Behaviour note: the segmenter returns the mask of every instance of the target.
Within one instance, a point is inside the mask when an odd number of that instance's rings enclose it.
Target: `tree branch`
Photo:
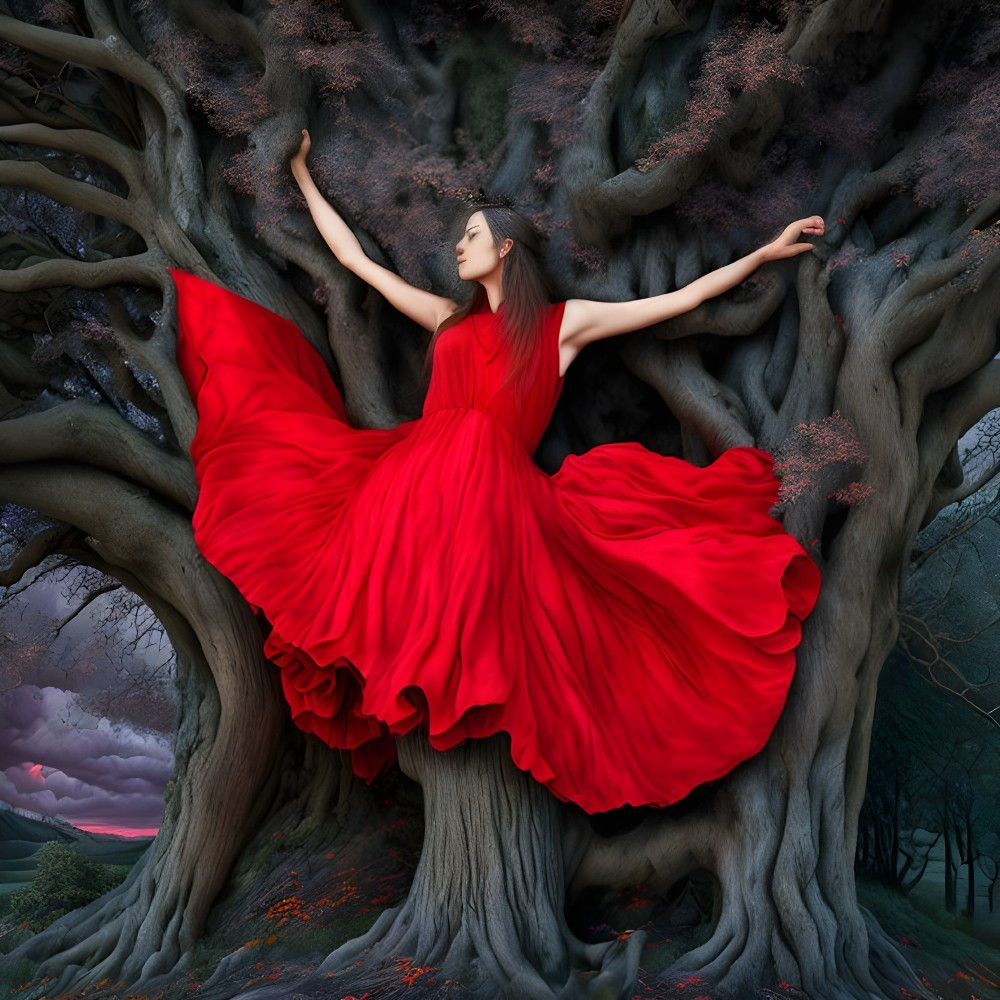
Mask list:
[[[262,42],[260,27],[252,18],[238,13],[227,5],[206,5],[203,0],[178,0],[177,5],[194,28],[217,43],[231,46],[238,45],[242,52],[262,68],[266,62]]]
[[[995,358],[964,379],[962,383],[958,385],[946,404],[943,416],[944,422],[953,441],[957,440],[989,412],[1000,407],[1000,359]]]
[[[135,210],[126,200],[89,184],[71,179],[48,169],[36,161],[0,161],[0,184],[27,188],[84,211],[113,218],[133,228],[138,229]]]
[[[0,81],[0,122],[9,125],[20,125],[30,121],[57,129],[80,127],[91,129],[94,123],[83,113],[73,105],[66,105],[59,113],[45,113],[35,103],[41,91],[29,87],[26,81],[11,77]]]
[[[819,260],[807,253],[797,268],[796,290],[798,302],[798,346],[788,348],[795,351],[795,359],[775,423],[767,428],[766,440],[773,446],[783,437],[789,427],[827,415],[833,410],[833,393],[846,348],[846,338],[834,319],[827,295],[829,273]]]
[[[72,529],[64,524],[58,524],[34,534],[24,545],[17,548],[8,563],[0,565],[0,586],[8,588],[17,584],[27,572],[35,567],[50,555],[60,551]]]
[[[6,465],[55,459],[87,462],[114,472],[161,494],[189,510],[193,509],[197,490],[190,464],[169,454],[149,441],[108,405],[75,400],[38,413],[33,413],[0,423],[0,464]]]
[[[622,346],[622,357],[630,371],[656,389],[681,422],[696,431],[712,455],[717,455],[731,447],[753,445],[753,439],[748,428],[750,418],[737,394],[705,372],[695,345],[689,341],[674,341],[660,346],[652,335],[632,335]]]
[[[986,228],[991,225],[997,225],[999,221],[997,217],[1000,212],[1000,191],[986,198],[974,209],[953,232],[951,239],[953,243],[958,244],[964,242],[969,236],[973,230]]]
[[[862,169],[851,170],[842,179],[830,199],[831,214],[837,213],[831,221],[825,239],[831,245],[840,245],[849,233],[852,224],[870,206],[887,195],[895,184],[904,176],[906,169],[916,156],[912,151],[904,149],[881,167],[869,172]],[[836,222],[835,218],[844,218],[844,224]],[[840,237],[835,243],[833,237],[839,233]]]
[[[709,161],[705,156],[670,157],[645,173],[634,166],[609,177],[610,158],[600,137],[597,116],[602,115],[606,128],[612,117],[610,103],[614,89],[644,50],[655,38],[647,27],[623,44],[621,71],[609,63],[606,80],[599,77],[592,90],[594,121],[589,123],[591,140],[585,153],[567,157],[566,164],[572,175],[580,177],[580,183],[569,185],[574,189],[574,203],[585,223],[582,233],[588,240],[597,235],[587,228],[586,220],[603,220],[606,235],[607,220],[650,213],[674,203],[694,185]],[[740,131],[757,132],[754,141],[758,148],[764,148],[784,124],[783,103],[778,95],[791,84],[781,80],[772,80],[756,90],[745,92],[736,99],[709,141],[711,147],[722,148]],[[791,26],[786,33],[785,45],[790,59],[807,64],[810,58],[818,58],[849,31],[845,24],[811,15],[806,23],[810,31]],[[858,0],[847,0],[834,6],[847,8],[855,19],[863,21],[872,16],[869,7]],[[638,18],[653,16],[653,26],[662,13],[654,2],[648,12],[646,4],[635,3]],[[688,27],[671,6],[673,17],[662,34],[674,33]],[[824,47],[818,50],[807,39],[817,37],[814,24],[823,21]]]
[[[924,519],[927,524],[944,508],[967,499],[985,487],[1000,474],[1000,461],[990,469],[965,486],[949,491],[935,491],[933,503],[929,507]],[[922,551],[912,561],[913,568],[919,568],[938,550],[963,534],[986,517],[994,517],[1000,510],[1000,492],[992,502],[987,505],[973,517],[972,516],[927,549]]]
[[[893,319],[903,312],[904,308],[916,300],[932,293],[944,291],[944,287],[968,267],[968,263],[960,254],[956,253],[942,260],[926,264],[918,264],[911,269],[905,281],[896,289],[883,299],[879,311],[885,325],[891,324],[901,331],[905,329],[904,323],[895,323]],[[955,294],[945,298],[938,314],[943,314],[956,298]],[[907,344],[903,343],[900,349],[906,349]],[[962,290],[958,290],[957,297],[961,297]]]
[[[85,466],[67,463],[28,463],[7,466],[0,480],[0,502],[14,503],[73,526],[88,536],[87,543],[110,567],[123,567],[183,614],[201,633],[203,645],[207,642],[229,642],[225,624],[211,621],[221,590],[226,590],[225,602],[232,598],[233,586],[208,566],[195,547],[189,520],[152,497],[148,490],[106,472]],[[204,577],[197,586],[195,576]]]
[[[0,236],[0,252],[9,248],[25,250],[29,255],[43,259],[51,256],[53,251],[51,243],[33,236],[27,233],[9,232]]]
[[[148,91],[158,98],[171,94],[163,79],[147,61],[142,59],[116,34],[109,31],[104,38],[91,38],[30,24],[0,13],[0,38],[40,55],[61,62],[67,62],[95,69],[101,69],[116,74]],[[85,7],[93,25],[95,5],[88,0]]]
[[[142,254],[93,262],[70,259],[48,260],[14,270],[0,269],[0,292],[21,293],[38,289],[62,286],[71,286],[79,288],[97,288],[119,283],[125,283],[156,287],[159,285],[159,274],[165,267],[159,254],[152,251],[147,251]]]
[[[596,220],[601,220],[606,232],[610,219],[646,215],[673,204],[692,187],[703,171],[702,162],[697,158],[687,156],[667,161],[645,174],[633,166],[599,183],[577,192],[577,201],[587,201],[587,214]],[[593,234],[585,227],[580,233],[588,240]]]
[[[1000,475],[1000,458],[995,463],[978,476],[968,480],[959,488],[953,491],[948,499],[946,504],[959,503],[969,498],[987,486]]]
[[[395,425],[400,418],[391,401],[391,392],[372,337],[359,335],[352,309],[348,307],[353,279],[331,254],[322,252],[319,248],[276,227],[268,227],[261,233],[265,243],[273,250],[299,266],[316,281],[337,296],[327,306],[327,337],[339,368],[349,413],[359,426],[382,427]]]
[[[996,352],[996,327],[1000,313],[1000,283],[995,283],[973,295],[964,290],[960,298],[950,294],[953,308],[936,323],[933,332],[898,360],[893,367],[904,425],[913,428],[926,420],[926,401],[931,394],[956,385],[987,363]],[[951,449],[957,437],[948,443],[946,451]],[[918,325],[918,317],[911,317],[911,323]]]
[[[571,830],[571,836],[576,842],[566,852],[567,876],[567,896],[571,897],[592,886],[620,886],[646,884],[655,890],[664,891],[693,870],[704,867],[711,870],[715,864],[715,841],[719,827],[703,812],[696,812],[681,818],[658,816],[646,820],[630,832],[611,838],[597,837],[590,831]]]
[[[762,326],[782,304],[787,290],[785,283],[777,273],[769,272],[759,284],[763,290],[751,300],[737,301],[727,297],[712,300],[669,321],[666,325],[670,339],[702,333],[733,337],[751,334]]]
[[[873,31],[878,20],[886,16],[887,6],[881,3],[872,3],[867,0],[831,0],[816,7],[809,6],[796,9],[785,34],[796,36],[787,46],[788,55],[793,61],[809,65],[822,64],[833,59],[837,49],[837,43],[846,36],[857,33],[862,35]]]
[[[183,198],[172,199],[172,207],[183,225],[197,215],[197,199],[203,188],[201,177],[201,160],[183,103],[166,79],[127,43],[114,19],[100,0],[85,0],[85,9],[95,37],[91,39],[24,23],[6,15],[0,15],[0,37],[45,56],[114,73],[145,91],[156,101],[163,116],[163,126],[149,129],[147,136],[155,139],[147,147],[146,158],[151,150],[162,152],[165,140],[169,140],[171,155],[163,157],[163,176],[169,179],[171,189],[182,193]],[[188,258],[172,254],[181,263]]]
[[[98,598],[106,594],[120,590],[122,586],[118,581],[111,583],[106,583],[89,591],[83,600],[79,602],[75,609],[57,623],[52,631],[57,634],[77,617]]]
[[[119,172],[132,187],[138,182],[142,159],[131,149],[117,141],[90,129],[55,129],[37,123],[0,126],[0,142],[20,142],[43,146],[91,157],[109,165]]]
[[[581,125],[581,141],[576,146],[576,155],[585,149],[584,156],[575,155],[566,161],[572,168],[592,178],[609,176],[612,159],[609,146],[609,131],[615,107],[622,93],[633,80],[649,48],[659,39],[691,28],[672,3],[659,0],[635,0],[629,7],[616,33],[605,66],[592,85],[586,99],[586,108]]]

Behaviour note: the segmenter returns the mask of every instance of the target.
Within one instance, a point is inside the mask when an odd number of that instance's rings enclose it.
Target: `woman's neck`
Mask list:
[[[496,313],[503,301],[502,282],[502,276],[498,274],[495,278],[491,275],[484,279],[480,282],[486,293],[486,297],[489,308],[494,313]]]

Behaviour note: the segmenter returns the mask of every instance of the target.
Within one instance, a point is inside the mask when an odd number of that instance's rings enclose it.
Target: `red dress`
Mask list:
[[[820,578],[814,562],[769,514],[778,488],[767,452],[733,448],[705,469],[653,453],[636,443],[608,444],[567,459],[552,477],[531,460],[560,392],[558,337],[563,305],[549,306],[528,381],[510,382],[496,315],[483,311],[440,334],[422,417],[388,430],[357,429],[349,425],[341,398],[322,360],[292,323],[228,291],[181,272],[173,272],[179,295],[179,363],[200,415],[192,452],[200,489],[193,527],[200,550],[272,623],[265,653],[277,664],[295,723],[333,746],[350,750],[356,772],[369,779],[394,758],[394,736],[425,725],[433,747],[444,750],[470,737],[509,732],[514,762],[557,795],[593,812],[624,805],[671,804],[700,783],[720,776],[764,746],[784,704],[803,618],[815,604]]]

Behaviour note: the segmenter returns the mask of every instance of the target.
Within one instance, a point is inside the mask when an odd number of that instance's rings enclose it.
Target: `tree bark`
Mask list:
[[[811,631],[800,653],[798,671],[786,710],[772,740],[759,757],[740,768],[718,797],[714,871],[720,883],[719,917],[710,941],[688,954],[661,977],[668,982],[689,974],[704,980],[707,990],[722,1000],[744,1000],[766,983],[791,982],[812,1000],[860,1000],[897,995],[902,984],[919,997],[927,994],[896,948],[859,909],[855,885],[856,813],[848,805],[865,778],[844,765],[856,733],[846,726],[834,740],[821,734],[831,723],[829,712],[844,711],[851,695],[839,707],[828,703],[833,691],[821,682],[828,663],[849,654],[840,647],[839,622],[844,608],[834,609],[829,591],[811,618]],[[862,607],[854,607],[851,630],[879,636],[862,657],[865,663],[880,663],[892,634],[865,621]],[[726,837],[727,829],[753,830],[749,838]],[[867,748],[853,750],[866,760]],[[863,714],[855,725],[866,727]]]
[[[339,948],[324,961],[316,975],[336,974],[331,982],[344,991],[354,982],[369,987],[380,969],[405,957],[416,967],[434,969],[435,979],[458,979],[472,996],[542,1000],[631,996],[644,936],[639,932],[626,939],[588,946],[574,937],[563,914],[565,876],[561,845],[560,806],[547,790],[511,764],[508,740],[502,735],[467,742],[443,754],[432,749],[424,732],[416,731],[398,741],[401,768],[421,784],[424,794],[425,840],[408,898],[400,908],[385,912],[366,935]]]
[[[42,975],[51,975],[63,990],[83,978],[141,983],[176,971],[193,948],[232,865],[253,831],[247,825],[277,746],[284,715],[274,679],[262,659],[259,626],[235,589],[197,555],[187,520],[128,483],[102,472],[69,466],[46,466],[44,473],[23,464],[6,467],[0,483],[0,501],[30,506],[85,532],[88,542],[76,555],[115,576],[141,596],[158,615],[179,657],[181,686],[181,724],[174,749],[177,766],[174,790],[160,832],[150,849],[122,886],[78,913],[65,916],[12,954],[11,959],[25,958],[40,962]]]
[[[548,51],[511,4],[492,4],[488,28],[527,73],[517,79],[530,92],[536,70],[595,80],[582,101],[577,142],[556,153],[550,110],[518,111],[507,87],[494,112],[517,125],[493,154],[464,144],[451,40],[416,40],[409,4],[351,5],[357,24],[303,24],[303,4],[139,4],[84,0],[85,24],[48,29],[0,15],[0,35],[49,67],[3,80],[4,144],[49,147],[0,164],[0,177],[81,211],[127,222],[93,254],[61,245],[30,220],[1,247],[15,265],[0,273],[0,295],[25,295],[37,308],[28,332],[5,326],[0,348],[1,461],[0,495],[66,520],[83,556],[147,594],[183,655],[187,698],[177,754],[182,777],[156,845],[123,888],[25,946],[67,987],[109,976],[146,984],[182,966],[236,855],[280,797],[280,705],[260,657],[258,626],[230,587],[206,574],[182,523],[195,495],[184,457],[196,420],[174,357],[168,262],[221,280],[294,318],[328,361],[335,359],[356,424],[394,423],[414,375],[416,348],[390,349],[395,328],[326,252],[288,193],[286,146],[309,124],[324,185],[368,230],[374,255],[409,262],[408,279],[447,294],[440,265],[413,261],[432,241],[430,220],[479,163],[485,184],[523,183],[532,208],[553,224],[566,296],[596,285],[571,261],[573,236],[592,240],[610,256],[599,297],[621,299],[668,291],[738,255],[776,203],[828,215],[828,233],[815,254],[775,268],[773,277],[649,334],[621,341],[624,365],[674,412],[640,421],[680,422],[683,456],[701,463],[730,446],[756,444],[778,453],[799,429],[842,410],[871,454],[859,477],[875,491],[871,504],[847,509],[821,483],[785,510],[785,522],[825,567],[823,602],[809,621],[787,710],[768,747],[702,798],[606,841],[581,834],[564,860],[559,822],[573,815],[513,767],[502,736],[437,755],[417,733],[401,741],[400,763],[423,785],[427,826],[424,852],[407,902],[326,960],[309,989],[369,982],[401,957],[459,979],[480,996],[629,996],[642,936],[595,946],[574,939],[563,914],[566,871],[574,888],[648,882],[664,892],[696,866],[716,875],[717,913],[711,939],[667,972],[699,974],[721,996],[744,998],[783,979],[817,1000],[923,993],[894,947],[858,907],[853,870],[879,668],[895,637],[897,596],[916,528],[958,489],[951,456],[962,433],[999,401],[996,354],[998,248],[985,237],[997,203],[988,197],[967,217],[953,200],[928,206],[912,196],[926,151],[966,168],[921,98],[953,59],[935,5],[919,2],[911,18],[890,17],[891,5],[846,0],[796,7],[783,30],[783,55],[806,66],[801,85],[767,75],[760,61],[734,75],[726,51],[741,41],[731,6],[637,0],[627,5],[602,67]],[[109,289],[134,282],[164,292],[151,333],[122,328],[100,359],[111,373],[106,385],[75,355],[54,376],[33,361],[32,331],[46,337],[59,286]],[[706,146],[673,154],[646,172],[635,165],[650,142],[685,122],[689,97],[714,93],[714,124]],[[625,435],[611,410],[637,389],[622,377],[612,408],[585,397],[574,446]],[[815,109],[828,104],[833,123],[864,121],[878,136],[856,155],[817,135]],[[132,426],[133,363],[151,376],[150,398],[167,431],[162,441]],[[873,823],[870,848],[893,878],[900,862],[897,815]],[[695,220],[707,186],[741,206],[732,226]],[[954,913],[956,892],[951,800],[945,802],[946,901]],[[236,194],[221,177],[238,159],[252,177],[255,195]],[[850,67],[830,66],[839,46],[866,31],[877,44],[857,47]],[[69,375],[102,396],[102,408],[64,399]],[[348,66],[332,83],[302,67],[300,57]],[[318,781],[309,823],[322,824],[333,778]],[[87,490],[116,478],[113,505],[86,505]],[[656,335],[706,334],[715,339],[667,343]],[[531,28],[548,28],[563,14],[544,11]],[[37,552],[31,547],[11,564],[25,570]],[[225,73],[210,62],[226,41]]]

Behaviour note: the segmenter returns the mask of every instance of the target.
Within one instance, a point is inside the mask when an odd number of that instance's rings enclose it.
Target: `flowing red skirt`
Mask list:
[[[425,416],[390,430],[360,430],[349,425],[339,393],[319,357],[292,324],[254,304],[190,276],[174,273],[180,292],[179,362],[199,411],[199,428],[191,450],[201,489],[193,523],[200,550],[272,624],[265,651],[279,669],[295,724],[333,746],[350,750],[357,773],[370,779],[394,758],[394,737],[422,724],[438,750],[501,731],[510,733],[513,760],[558,796],[593,812],[621,805],[669,804],[762,749],[782,709],[794,669],[802,621],[817,599],[820,578],[814,562],[770,514],[777,490],[770,455],[754,449],[733,448],[705,469],[653,453],[637,444],[610,444],[567,459],[553,477],[540,471],[505,417],[430,394]]]

